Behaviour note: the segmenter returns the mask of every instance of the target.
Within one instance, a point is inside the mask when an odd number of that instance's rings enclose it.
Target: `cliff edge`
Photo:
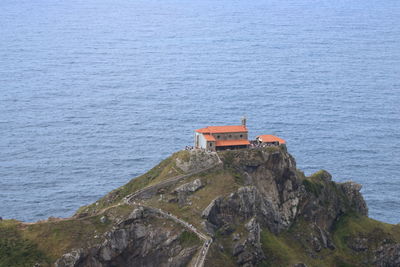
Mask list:
[[[353,182],[335,183],[328,172],[322,170],[308,177],[296,168],[296,161],[287,151],[285,146],[214,152],[195,150],[177,152],[140,177],[133,179],[127,184],[113,191],[94,203],[79,209],[73,217],[64,219],[56,218],[29,224],[12,220],[0,221],[0,266],[122,266],[400,266],[400,226],[387,224],[368,218],[368,208],[360,192],[361,186]]]

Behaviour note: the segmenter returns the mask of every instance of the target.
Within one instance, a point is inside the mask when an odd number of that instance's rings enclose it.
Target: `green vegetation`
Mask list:
[[[288,231],[285,231],[278,235],[274,235],[265,228],[261,233],[261,240],[263,251],[267,258],[260,266],[291,266],[296,263],[304,262],[308,266],[359,266],[363,259],[370,257],[371,251],[357,253],[349,247],[349,243],[356,238],[361,237],[365,237],[368,242],[367,246],[371,249],[376,249],[381,243],[384,238],[388,242],[400,242],[400,226],[383,223],[358,214],[347,214],[340,219],[334,227],[332,238],[336,248],[333,250],[324,248],[318,253],[318,257],[310,257],[306,251],[314,251],[309,241],[311,236],[318,236],[318,231],[316,232],[307,221],[301,219],[293,224]]]
[[[179,237],[179,241],[181,245],[186,247],[187,246],[191,246],[200,244],[200,241],[196,234],[192,233],[194,232],[184,231]]]
[[[12,266],[21,267],[31,267],[35,264],[38,263],[44,266],[49,266],[51,262],[44,252],[40,250],[36,244],[30,240],[22,237],[18,228],[19,223],[15,221],[9,221],[8,220],[0,222],[0,267],[14,267]]]
[[[101,215],[79,219],[53,219],[49,221],[43,221],[31,224],[26,224],[12,220],[5,220],[0,222],[0,267],[11,266],[27,266],[31,267],[38,262],[42,266],[49,266],[55,262],[60,256],[74,248],[81,247],[87,245],[93,245],[102,242],[102,234],[111,228],[111,222],[102,223],[100,220]],[[113,216],[113,214],[126,214],[127,210],[125,206],[111,209],[108,212],[109,216]]]
[[[319,197],[327,183],[327,177],[331,177],[329,173],[323,170],[321,170],[317,172],[308,177],[305,177],[304,174],[299,176],[299,177],[303,179],[302,183],[305,187],[306,191],[311,193],[315,195],[317,197]]]
[[[101,241],[100,238],[95,238],[96,233],[99,236],[111,227],[110,223],[100,223],[100,215],[81,220],[65,220],[53,222],[38,223],[27,226],[22,232],[23,236],[37,243],[40,249],[47,252],[45,253],[54,260],[65,252],[75,247],[79,247],[85,244],[95,244]]]
[[[313,193],[317,198],[321,193],[324,186],[323,185],[323,184],[316,182],[311,181],[313,180],[306,179],[302,182],[305,187],[305,188],[308,192]]]
[[[203,210],[210,204],[212,200],[220,196],[225,196],[232,192],[237,190],[239,186],[237,179],[230,171],[222,169],[212,169],[195,175],[182,181],[178,184],[166,189],[166,196],[169,192],[173,196],[172,191],[181,184],[191,182],[196,179],[200,179],[204,187],[191,194],[190,199],[191,203],[190,207],[186,205],[182,206],[175,202],[171,202],[167,200],[163,201],[159,201],[159,196],[155,196],[150,199],[144,201],[149,205],[155,207],[160,208],[188,221],[197,227],[201,227],[199,219]]]
[[[382,240],[386,240],[386,242],[400,242],[400,226],[392,225],[377,221],[367,217],[356,214],[348,214],[344,216],[335,224],[333,232],[333,240],[336,246],[336,262],[342,264],[339,266],[358,266],[358,263],[365,259],[372,257],[372,251],[378,248],[381,244]],[[368,249],[363,252],[355,253],[355,251],[350,248],[352,242],[359,238],[364,238],[365,244]]]
[[[261,233],[261,241],[262,247],[264,254],[268,256],[267,260],[263,264],[263,266],[288,266],[289,264],[293,264],[299,261],[295,251],[285,242],[284,238],[276,236],[267,230],[263,230]]]
[[[373,247],[377,247],[379,242],[385,237],[387,242],[393,241],[400,242],[400,225],[394,225],[381,222],[372,219],[367,217],[356,214],[351,214],[342,217],[335,225],[334,234],[335,242],[340,249],[346,250],[348,249],[347,244],[348,240],[352,237],[366,237],[370,242]]]
[[[234,163],[235,155],[234,151],[225,151],[221,152],[218,152],[220,156],[223,160],[225,168],[226,167],[231,167]]]
[[[230,235],[223,234],[221,230],[218,230],[215,234],[215,240],[209,250],[207,259],[204,266],[223,266],[228,267],[232,266],[237,266],[236,261],[237,259],[232,255],[233,247],[232,236]],[[231,227],[236,229],[235,234],[243,234],[244,231],[246,231],[243,225],[235,225]]]
[[[312,174],[309,178],[310,179],[314,181],[322,181],[326,179],[326,177],[330,177],[330,175],[327,171],[323,170],[320,170]]]
[[[316,226],[314,218],[299,216],[289,229],[275,235],[266,228],[262,229],[260,237],[261,247],[266,258],[259,266],[292,266],[298,263],[304,263],[308,266],[360,266],[361,261],[372,256],[372,250],[378,248],[383,243],[400,242],[400,225],[389,225],[351,212],[349,200],[341,186],[331,181],[329,173],[320,171],[308,177],[298,170],[297,174],[308,193],[306,201],[316,203],[325,210],[343,208],[347,213],[342,215],[330,229],[324,229],[330,232],[329,236],[335,248],[321,245],[321,229]],[[125,185],[113,191],[98,201],[79,210],[75,218],[63,219],[53,219],[30,224],[26,224],[11,220],[0,221],[0,266],[32,266],[37,263],[44,267],[50,266],[63,254],[75,248],[90,247],[103,242],[104,233],[110,230],[114,223],[128,216],[132,211],[132,206],[122,205],[121,200],[129,194],[148,186],[183,173],[176,165],[176,159],[186,162],[190,161],[190,151],[181,151],[174,154],[143,175],[130,181]],[[224,164],[194,175],[176,183],[162,188],[162,192],[148,199],[140,200],[143,204],[169,212],[203,230],[201,215],[205,208],[216,198],[225,198],[244,185],[244,170],[250,172],[261,164],[271,166],[280,160],[276,153],[268,159],[268,154],[279,150],[283,151],[286,147],[269,147],[264,149],[228,151],[218,152]],[[232,223],[224,225],[216,231],[215,239],[209,251],[205,266],[236,266],[237,257],[231,255],[236,242],[244,242],[248,234],[243,222],[236,220],[233,214]],[[182,247],[202,245],[201,240],[192,232],[184,230],[180,235],[178,241]],[[182,226],[164,218],[155,217],[151,222],[152,225],[178,233],[182,230]],[[202,186],[196,192],[178,193],[173,191],[180,185],[194,181],[200,178]],[[351,247],[360,238],[368,242],[366,250],[356,252]],[[239,241],[233,241],[233,233],[235,233]],[[107,220],[100,220],[101,216],[106,216]]]
[[[244,185],[244,179],[242,174],[236,170],[231,168],[232,169],[228,169],[228,172],[232,175],[234,179],[236,184],[241,186]]]
[[[179,159],[183,161],[184,162],[189,162],[190,158],[190,152],[188,150],[184,150],[184,151],[177,152],[179,153]]]
[[[284,147],[282,146],[271,146],[264,148],[264,149],[270,153],[275,153],[273,152],[282,151],[280,150]]]
[[[236,261],[236,259],[232,256],[231,251],[224,246],[225,249],[221,251],[222,250],[213,244],[210,248],[208,254],[207,258],[206,258],[204,266],[218,266],[231,267],[237,266]]]

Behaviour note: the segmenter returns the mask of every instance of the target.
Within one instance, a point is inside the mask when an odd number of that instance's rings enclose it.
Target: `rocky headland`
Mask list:
[[[315,266],[400,266],[400,225],[391,225],[368,218],[368,208],[360,192],[361,186],[353,182],[335,183],[328,172],[322,170],[308,177],[296,168],[296,161],[287,151],[285,146],[218,152],[206,152],[201,150],[181,151],[174,154],[143,175],[133,179],[127,184],[111,192],[93,204],[80,208],[72,218],[52,218],[34,223],[26,223],[13,220],[0,220],[0,266],[99,266]]]

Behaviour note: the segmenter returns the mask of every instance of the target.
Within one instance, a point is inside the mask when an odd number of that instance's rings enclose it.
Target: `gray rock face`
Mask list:
[[[355,210],[358,213],[367,216],[368,214],[368,208],[366,203],[360,192],[362,186],[359,184],[350,181],[348,182],[342,183],[341,186],[345,194],[349,200],[352,206]]]
[[[359,191],[362,186],[352,182],[336,183],[331,181],[331,175],[325,171],[320,171],[318,176],[319,176],[314,186],[318,186],[318,189],[311,190],[311,192],[307,192],[304,199],[301,212],[304,217],[310,221],[315,222],[317,226],[326,231],[329,231],[339,217],[348,212],[354,212],[363,215],[367,215],[368,211],[367,206],[362,196]]]
[[[170,231],[153,226],[149,221],[153,221],[155,215],[141,208],[134,210],[128,217],[128,219],[122,222],[112,230],[106,233],[104,243],[87,249],[76,250],[66,254],[55,263],[55,267],[69,267],[88,266],[95,267],[118,266],[186,266],[200,246],[182,247],[179,240],[182,230]]]
[[[217,197],[216,199],[212,200],[210,204],[206,207],[202,213],[202,217],[205,218],[209,218],[212,220],[213,215],[217,215],[219,210],[218,211],[218,206],[222,203],[223,199],[222,197]]]
[[[299,204],[304,195],[304,188],[300,185],[300,180],[296,175],[296,165],[294,160],[288,153],[268,153],[265,151],[252,151],[244,150],[238,152],[238,156],[234,158],[233,166],[246,177],[246,182],[248,185],[240,188],[234,193],[225,198],[217,198],[204,210],[202,215],[211,223],[218,226],[228,223],[233,223],[235,220],[246,221],[255,216],[262,226],[268,227],[272,232],[277,233],[290,226],[297,215],[299,211]]]
[[[303,178],[296,169],[296,164],[293,158],[287,153],[280,151],[276,152],[243,150],[235,152],[237,156],[229,159],[230,165],[244,177],[246,186],[240,188],[229,196],[216,198],[203,210],[202,217],[208,222],[207,229],[222,230],[226,225],[242,223],[248,221],[246,225],[249,234],[244,242],[236,242],[232,249],[232,254],[237,260],[237,264],[244,266],[250,266],[257,265],[265,257],[259,244],[259,236],[262,227],[276,234],[289,228],[298,216],[302,216],[312,225],[314,230],[308,241],[315,254],[325,248],[335,250],[330,233],[331,227],[341,215],[352,211],[366,216],[368,212],[365,202],[360,193],[361,186],[352,182],[337,184],[332,182],[331,175],[324,171],[320,172],[313,185],[308,188],[303,184]]]
[[[244,263],[246,263],[251,266],[255,265],[261,261],[265,258],[264,253],[261,246],[260,238],[261,228],[255,217],[253,217],[249,222],[245,224],[245,228],[247,229],[248,233],[247,239],[245,240],[244,245],[244,251],[247,251],[247,257],[248,261]],[[244,261],[240,260],[240,255],[239,253],[238,262],[238,263],[243,265]]]
[[[184,184],[178,187],[173,191],[176,193],[192,193],[196,191],[202,187],[203,186],[201,180],[199,179],[195,179],[194,181],[187,183]]]
[[[352,182],[334,183],[330,174],[324,171],[318,172],[315,176],[306,179],[296,168],[296,161],[284,150],[262,149],[230,151],[222,155],[225,170],[232,170],[240,174],[243,182],[231,194],[215,197],[201,213],[203,231],[216,237],[211,251],[230,253],[238,266],[256,266],[268,259],[261,246],[262,231],[267,230],[277,235],[291,226],[300,218],[307,226],[308,232],[293,238],[301,241],[306,248],[305,253],[309,257],[318,258],[322,251],[328,249],[334,251],[336,248],[331,235],[333,227],[343,214],[356,213],[363,215],[368,215],[367,206],[360,192],[361,185]],[[148,208],[136,208],[121,222],[105,235],[104,242],[91,248],[76,250],[66,254],[56,262],[56,267],[73,266],[90,266],[94,267],[117,266],[186,266],[195,254],[199,246],[183,247],[179,240],[182,229],[167,230],[152,222],[157,215]],[[400,266],[400,245],[393,242],[380,243],[379,248],[371,247],[367,238],[362,236],[358,238],[346,239],[347,245],[354,253],[370,254],[367,264],[378,266]],[[215,165],[220,161],[216,154],[199,150],[191,150],[187,161],[176,159],[176,165],[185,172],[191,172]],[[195,192],[204,186],[199,178],[178,187],[174,184],[162,185],[149,195],[153,195],[166,187],[174,188],[171,200],[180,205],[189,205],[196,196]],[[228,244],[218,241],[219,237],[229,240]],[[307,266],[300,262],[293,266]]]
[[[376,266],[381,267],[396,267],[400,266],[400,244],[386,244],[388,245],[383,245],[378,248],[375,252],[374,263],[372,263]]]
[[[227,224],[232,224],[241,221],[245,221],[255,216],[259,217],[262,223],[274,232],[278,232],[284,227],[285,223],[282,217],[284,217],[280,212],[279,207],[274,203],[262,197],[261,193],[253,186],[248,186],[237,189],[239,190],[228,197],[226,199],[220,198],[215,199],[203,212],[203,217],[207,219],[209,222],[218,227]]]
[[[144,218],[145,214],[144,208],[143,207],[139,207],[139,208],[134,209],[130,214],[128,217],[128,219],[133,220],[141,219]]]
[[[102,216],[100,219],[101,224],[102,223],[106,223],[108,220],[106,216]]]
[[[357,237],[352,239],[348,242],[348,246],[352,249],[357,252],[362,252],[368,250],[368,240],[367,238]]]
[[[189,159],[188,161],[184,161],[178,158],[176,160],[176,164],[178,168],[187,173],[188,172],[196,171],[202,169],[215,165],[219,162],[218,156],[216,152],[210,152],[203,150],[195,149],[189,151]]]
[[[195,192],[201,188],[203,187],[203,185],[200,179],[197,179],[191,182],[187,183],[186,183],[176,188],[173,192],[173,194],[177,196],[176,197],[169,200],[171,202],[177,202],[180,206],[187,205],[191,205],[191,201],[188,201],[189,195]]]
[[[83,250],[81,249],[77,249],[79,250],[74,250],[69,253],[63,255],[63,257],[56,261],[55,266],[58,267],[62,267],[77,266],[81,263],[83,255]]]

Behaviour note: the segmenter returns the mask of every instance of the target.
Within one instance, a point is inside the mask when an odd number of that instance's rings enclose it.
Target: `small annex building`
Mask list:
[[[283,139],[273,135],[260,135],[256,137],[256,141],[260,144],[277,145],[286,144],[286,141]]]
[[[247,148],[250,144],[248,137],[248,131],[246,125],[246,119],[242,119],[242,125],[218,126],[210,126],[203,128],[195,130],[195,137],[194,144],[195,148],[200,148],[212,151],[217,151],[231,149]]]

